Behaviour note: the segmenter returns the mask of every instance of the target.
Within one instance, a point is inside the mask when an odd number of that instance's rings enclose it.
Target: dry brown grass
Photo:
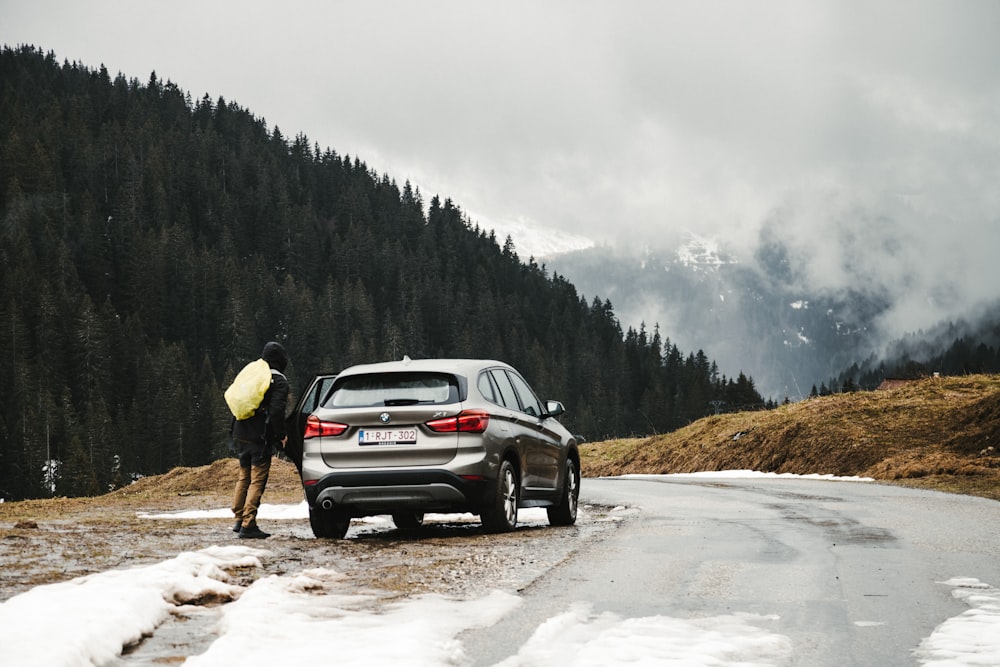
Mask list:
[[[132,497],[154,497],[158,498],[175,495],[217,493],[229,498],[236,483],[239,467],[235,457],[216,461],[208,465],[194,468],[178,467],[162,475],[145,478],[127,487],[108,494]],[[302,495],[301,483],[294,465],[285,460],[276,458],[272,460],[271,470],[267,486],[267,495],[289,494]]]
[[[817,397],[770,411],[721,415],[702,419],[676,432],[645,438],[584,444],[582,467],[586,476],[749,469],[777,473],[857,475],[909,485],[977,495],[1000,500],[1000,375],[977,375],[964,377],[930,378],[892,390]]]

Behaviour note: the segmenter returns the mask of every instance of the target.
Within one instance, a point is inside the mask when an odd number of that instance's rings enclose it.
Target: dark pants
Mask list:
[[[243,527],[250,528],[256,526],[256,517],[269,474],[273,449],[270,444],[263,444],[256,442],[237,440],[236,444],[240,465],[240,472],[235,489],[232,510],[237,520],[241,522]]]

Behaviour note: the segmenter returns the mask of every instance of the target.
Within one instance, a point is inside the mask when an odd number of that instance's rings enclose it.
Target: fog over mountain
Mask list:
[[[891,220],[846,210],[828,220],[814,237],[796,235],[794,226],[782,225],[788,214],[776,211],[752,248],[740,250],[721,240],[690,234],[672,249],[594,247],[544,258],[547,267],[567,277],[586,296],[610,299],[623,326],[655,327],[683,349],[702,349],[719,363],[720,371],[731,377],[743,371],[756,378],[758,391],[777,400],[805,398],[811,389],[874,355],[880,356],[889,342],[957,318],[976,323],[996,300],[996,289],[975,279],[983,273],[961,263],[962,251],[945,236],[906,236]],[[932,349],[951,343],[937,330]],[[979,251],[967,252],[971,265]]]

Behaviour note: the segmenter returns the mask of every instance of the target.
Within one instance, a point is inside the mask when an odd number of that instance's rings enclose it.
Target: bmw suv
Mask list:
[[[541,401],[517,370],[502,362],[489,360],[438,359],[405,360],[355,366],[334,375],[316,377],[292,419],[299,422],[293,432],[302,433],[300,471],[314,534],[318,537],[343,538],[353,517],[389,514],[399,529],[417,529],[427,512],[468,512],[478,515],[487,532],[505,532],[515,529],[520,507],[546,507],[550,525],[575,524],[580,486],[580,462],[576,439],[555,418],[565,411],[560,401]]]

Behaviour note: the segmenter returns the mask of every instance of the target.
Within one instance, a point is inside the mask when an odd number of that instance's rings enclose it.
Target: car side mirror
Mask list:
[[[558,401],[548,400],[546,403],[546,416],[553,417],[559,416],[565,412],[565,409],[562,403]]]

